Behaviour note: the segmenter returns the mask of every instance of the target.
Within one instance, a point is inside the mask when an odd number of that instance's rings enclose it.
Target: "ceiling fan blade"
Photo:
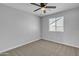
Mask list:
[[[36,6],[40,6],[39,7],[41,6],[35,3],[29,3]]]
[[[56,6],[46,6],[46,8],[56,8]]]
[[[35,12],[41,9],[42,8],[39,8],[33,11],[34,12]]]

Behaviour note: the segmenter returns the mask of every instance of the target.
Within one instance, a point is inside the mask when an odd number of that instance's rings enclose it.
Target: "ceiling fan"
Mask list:
[[[42,3],[38,4],[34,3],[30,3],[30,4],[40,7],[32,12],[36,12],[36,11],[40,10],[44,13],[46,13],[46,9],[48,8],[52,8],[55,9],[57,7],[55,6],[47,6],[48,3]]]

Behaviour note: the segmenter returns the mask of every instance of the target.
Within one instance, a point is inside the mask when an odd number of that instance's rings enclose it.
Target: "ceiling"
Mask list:
[[[40,7],[27,3],[6,3],[5,5],[15,8],[21,10],[34,14],[39,16],[43,16],[48,15],[62,11],[74,8],[79,7],[79,3],[48,3],[47,7],[48,6],[56,6],[56,9],[47,9],[47,10],[46,14],[42,14],[41,11],[41,10],[34,12],[33,13],[34,10],[39,8]],[[39,4],[38,2],[37,4]]]

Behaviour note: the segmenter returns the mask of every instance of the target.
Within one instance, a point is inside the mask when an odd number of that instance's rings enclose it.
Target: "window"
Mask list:
[[[63,32],[64,30],[64,17],[63,16],[61,17],[53,18],[49,19],[49,31],[50,31]]]

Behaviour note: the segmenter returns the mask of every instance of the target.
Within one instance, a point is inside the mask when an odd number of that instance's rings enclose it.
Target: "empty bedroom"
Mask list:
[[[78,27],[79,23],[79,3],[0,3],[0,56],[79,56],[79,25]]]

